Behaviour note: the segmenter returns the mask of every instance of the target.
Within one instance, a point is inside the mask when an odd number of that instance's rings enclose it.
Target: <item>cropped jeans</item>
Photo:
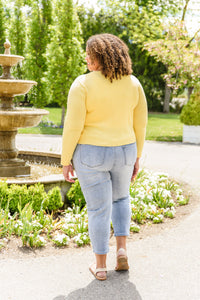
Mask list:
[[[132,174],[137,155],[136,143],[126,145],[111,147],[97,146],[85,144],[78,144],[73,155],[73,163],[78,178],[87,204],[88,218],[89,234],[94,252],[97,254],[106,254],[109,250],[110,227],[111,219],[115,236],[128,236],[129,234],[131,214],[130,211],[129,188]]]

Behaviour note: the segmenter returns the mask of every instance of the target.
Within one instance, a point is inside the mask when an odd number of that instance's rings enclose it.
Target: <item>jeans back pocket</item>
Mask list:
[[[92,145],[82,144],[81,143],[80,152],[80,159],[82,164],[87,166],[88,167],[93,168],[101,166],[104,162],[105,152],[105,147]]]
[[[125,165],[132,166],[134,165],[137,157],[137,152],[136,143],[132,143],[134,144],[130,144],[123,146],[124,155],[125,159]]]

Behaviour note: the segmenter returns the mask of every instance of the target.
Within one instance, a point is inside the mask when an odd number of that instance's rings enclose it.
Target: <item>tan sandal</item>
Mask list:
[[[102,272],[106,272],[107,274],[107,269],[105,268],[96,268],[96,265],[95,264],[91,265],[89,268],[90,272],[94,275],[95,278],[101,281],[103,281],[107,279],[107,276],[101,277],[100,275],[99,277],[97,273]],[[93,270],[92,266],[93,266],[95,265],[95,267]]]
[[[128,258],[126,252],[127,251],[123,248],[120,248],[117,252],[117,265],[115,269],[117,271],[127,271],[129,268],[128,262]]]

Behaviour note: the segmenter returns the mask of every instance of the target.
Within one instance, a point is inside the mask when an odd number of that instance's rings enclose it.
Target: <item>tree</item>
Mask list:
[[[47,46],[50,40],[50,27],[49,27],[52,22],[52,7],[51,0],[39,0],[32,2],[30,21],[28,31],[28,44],[27,49],[26,70],[26,74],[27,78],[37,81],[37,87],[32,89],[32,91],[29,95],[29,99],[31,103],[38,107],[45,106],[50,101],[48,96],[46,82],[45,77],[45,73],[47,70],[46,52]]]
[[[194,85],[198,83],[199,79],[199,48],[198,35],[200,29],[198,29],[191,39],[186,29],[185,22],[186,13],[187,13],[190,0],[185,0],[182,11],[180,11],[181,15],[180,20],[174,20],[171,24],[163,26],[164,22],[162,25],[163,33],[160,39],[149,41],[145,44],[144,49],[148,50],[150,55],[155,57],[157,61],[161,62],[166,66],[166,71],[163,77],[165,80],[165,94],[163,110],[165,112],[169,112],[169,105],[171,92],[177,92],[180,88],[187,87],[188,89],[188,100],[194,87]]]
[[[143,46],[143,44],[149,40],[155,40],[162,36],[162,30],[160,26],[163,20],[168,16],[173,17],[179,10],[179,6],[182,0],[175,1],[167,0],[134,0],[136,1],[128,0],[124,1],[118,0],[101,0],[100,2],[104,7],[105,5],[110,14],[114,14],[113,15],[117,23],[120,19],[121,26],[124,26],[124,34],[126,35],[128,30],[129,39],[130,39],[132,43]]]
[[[13,10],[11,11],[10,24],[8,32],[8,36],[11,43],[11,47],[12,54],[14,54],[24,56],[25,52],[26,42],[26,24],[25,17],[22,11],[23,7],[23,0],[16,0],[14,4]],[[14,76],[21,79],[24,78],[24,71],[22,67],[22,66],[17,65],[17,66],[13,71]]]
[[[121,35],[123,31],[123,29],[121,25],[121,20],[116,22],[116,19],[113,14],[109,14],[109,11],[106,10],[102,8],[97,12],[95,12],[94,8],[88,8],[82,5],[81,5],[77,7],[77,13],[81,24],[83,41],[84,41],[84,47],[86,46],[86,42],[90,36],[95,35],[93,34],[107,33],[111,33],[117,35]],[[113,25],[113,21],[115,25],[114,27]]]
[[[176,93],[180,89],[186,87],[192,91],[193,88],[199,84],[200,62],[200,48],[199,39],[197,38],[194,40],[190,38],[187,32],[183,21],[177,21],[176,23],[169,26],[165,31],[166,32],[163,38],[156,41],[149,42],[145,44],[145,48],[149,51],[150,55],[154,56],[157,60],[163,62],[167,68],[167,72],[163,76],[165,80],[168,87],[172,89]]]
[[[102,0],[101,3],[105,5],[106,4],[110,10],[115,18],[114,24],[120,20],[121,27],[125,28],[124,29],[121,37],[128,36],[129,41],[137,47],[137,52],[141,54],[144,58],[144,54],[142,54],[144,44],[148,41],[152,40],[156,40],[162,37],[163,34],[162,29],[162,24],[165,19],[169,16],[171,18],[179,12],[183,1],[181,0],[176,1],[166,0],[134,0],[136,1],[128,0],[124,1],[118,0]],[[155,92],[158,87],[158,91],[159,90],[158,86],[153,87],[153,81],[151,84],[151,79],[145,78],[146,79],[141,81],[143,84],[147,82],[150,83],[151,87],[146,94],[150,93],[150,97],[155,99]],[[159,93],[159,97],[162,96],[163,91],[166,90],[165,97],[170,95],[168,88],[163,86],[163,81],[160,77],[159,81],[161,84],[161,88]],[[166,67],[161,63],[156,67],[161,66],[162,70],[165,70]],[[157,72],[158,78],[160,73],[159,68],[157,68]],[[141,64],[138,60],[136,64]],[[152,64],[153,60],[149,60]],[[145,77],[141,76],[142,80]],[[156,66],[156,62],[154,61],[154,62]],[[145,59],[148,61],[148,58]]]
[[[1,0],[0,1],[0,54],[4,53],[5,48],[4,50],[5,34],[5,29],[4,25],[5,21],[4,8]]]
[[[144,87],[145,93],[147,97],[149,110],[156,111],[161,111],[162,109],[161,101],[164,96],[164,89],[165,91],[164,81],[160,74],[165,73],[165,66],[161,62],[157,62],[154,58],[149,56],[147,51],[145,51],[142,49],[140,44],[132,43],[132,40],[130,40],[129,30],[124,20],[124,16],[120,17],[116,17],[115,11],[105,10],[101,9],[95,13],[94,9],[88,9],[83,6],[78,6],[78,13],[82,27],[84,43],[85,45],[87,40],[91,35],[105,32],[114,34],[122,38],[129,48],[129,53],[132,60],[133,68],[133,73],[141,82]]]
[[[83,51],[82,46],[83,41],[81,35],[81,28],[80,24],[73,1],[74,0],[58,0],[56,3],[55,11],[53,32],[50,44],[48,46],[47,53],[48,69],[47,73],[48,83],[50,89],[50,93],[51,101],[58,103],[62,107],[62,111],[61,124],[64,125],[64,118],[67,102],[67,96],[71,85],[75,78],[86,70],[85,65],[85,56]]]

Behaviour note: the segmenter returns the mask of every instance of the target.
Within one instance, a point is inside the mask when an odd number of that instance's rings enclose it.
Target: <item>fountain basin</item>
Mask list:
[[[9,97],[11,97],[19,95],[23,95],[29,92],[31,88],[33,85],[37,85],[37,82],[28,80],[22,80],[0,79],[0,96]]]
[[[49,114],[49,112],[43,109],[19,109],[21,108],[10,111],[6,111],[0,110],[0,129],[1,131],[5,131],[16,130],[17,128],[21,128],[30,127],[38,125],[43,115],[45,115]]]
[[[8,54],[10,55],[4,54],[0,54],[0,64],[2,67],[7,66],[11,67],[16,65],[21,62],[24,58],[23,56],[15,55]]]
[[[62,198],[64,203],[67,203],[66,194],[70,188],[71,187],[71,183],[65,181],[64,177],[61,170],[61,173],[56,174],[52,174],[42,175],[38,174],[38,178],[31,178],[31,173],[30,175],[26,177],[14,178],[0,178],[0,182],[2,180],[6,180],[9,185],[12,184],[16,184],[21,185],[25,184],[28,186],[35,184],[39,182],[44,185],[45,191],[47,192],[51,189],[56,186],[60,187]],[[62,167],[60,163],[61,155],[48,152],[25,151],[19,151],[19,153],[18,157],[24,160],[29,162],[27,163],[38,164],[42,167],[44,165],[54,166],[55,167],[60,168]]]

